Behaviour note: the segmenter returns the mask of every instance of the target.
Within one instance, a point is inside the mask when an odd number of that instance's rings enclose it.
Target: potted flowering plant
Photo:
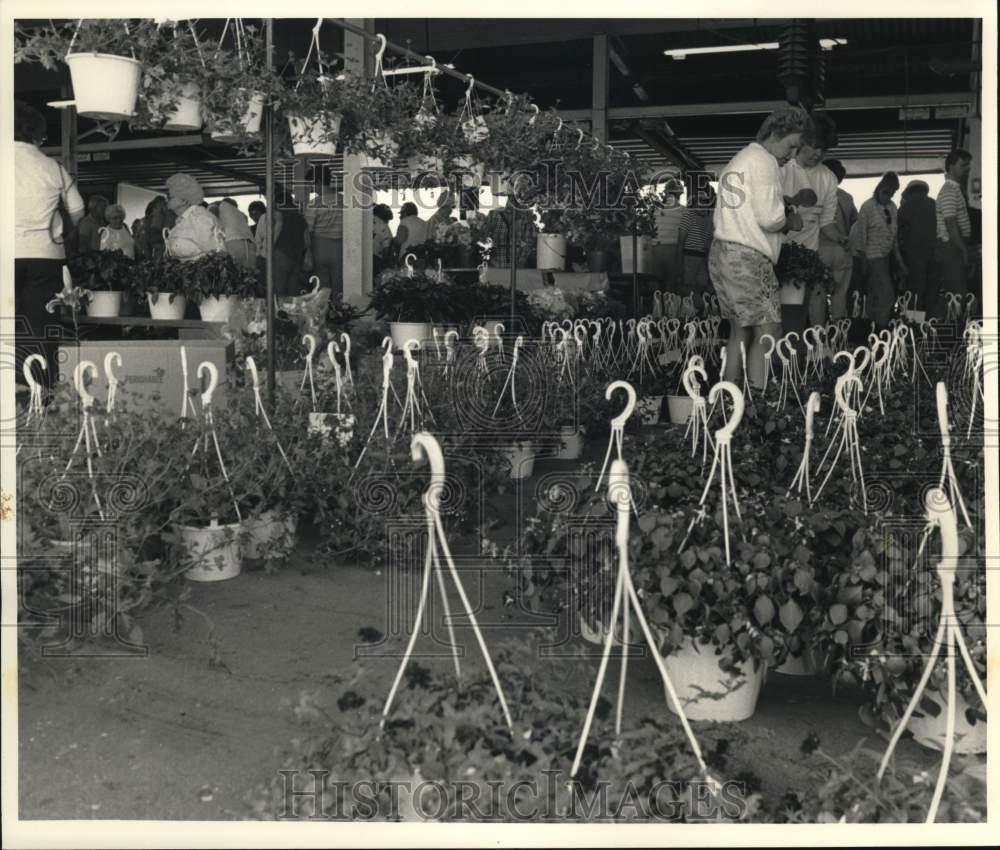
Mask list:
[[[409,339],[416,339],[421,342],[431,338],[431,326],[436,323],[445,324],[457,320],[451,296],[452,286],[448,280],[441,282],[423,272],[414,272],[411,277],[409,270],[388,269],[380,278],[378,285],[371,297],[370,306],[377,318],[389,321],[391,335],[396,346],[401,349]]]
[[[136,128],[184,131],[201,129],[204,119],[202,110],[203,82],[207,69],[204,52],[195,29],[193,21],[184,21],[158,25],[146,55],[137,115],[130,124]]]
[[[544,194],[537,199],[536,204],[541,221],[542,231],[537,236],[536,268],[541,269],[552,269],[561,271],[565,269],[568,250],[568,243],[563,231],[565,227],[565,214],[569,205],[567,199],[555,194]]]
[[[782,304],[803,304],[809,293],[816,288],[828,294],[832,291],[834,284],[832,276],[827,268],[820,260],[818,254],[794,242],[786,241],[783,245],[775,271],[780,285],[780,297]]]
[[[347,75],[354,93],[353,104],[346,117],[350,130],[345,141],[345,149],[353,153],[365,154],[367,168],[389,168],[401,151],[400,139],[411,125],[412,118],[419,106],[418,92],[412,85],[398,85],[390,88],[382,77],[371,83]]]
[[[212,252],[185,264],[191,273],[185,280],[183,295],[198,307],[203,321],[228,322],[238,299],[253,298],[257,285],[257,278],[254,272],[236,262],[228,253]]]
[[[202,54],[205,63],[202,67],[201,84],[203,112],[213,140],[226,143],[247,142],[259,138],[264,106],[272,97],[279,84],[274,72],[267,68],[263,38],[255,26],[244,26],[238,22],[240,33],[239,43],[229,47],[220,44],[213,48],[203,47]]]
[[[429,174],[443,176],[449,148],[454,142],[453,127],[442,116],[429,80],[425,80],[422,90],[418,93],[416,87],[409,86],[410,93],[401,95],[405,104],[418,104],[417,109],[403,126],[399,127],[398,141],[399,145],[399,155],[407,159],[411,179],[416,180],[420,175]]]
[[[164,256],[159,258],[144,258],[136,262],[135,274],[131,282],[131,289],[138,299],[147,301],[151,317],[155,319],[176,320],[184,318],[187,304],[186,291],[191,275],[190,264],[174,257]]]
[[[292,149],[295,155],[313,155],[332,156],[336,154],[345,107],[349,102],[349,96],[356,88],[345,79],[335,79],[325,68],[325,60],[319,69],[306,69],[292,81],[287,81],[276,90],[274,98],[276,105],[287,118]]]
[[[683,511],[644,514],[639,521],[641,535],[631,541],[633,563],[639,567],[635,583],[642,588],[645,610],[688,719],[743,720],[753,714],[766,667],[775,663],[782,646],[782,636],[776,627],[778,607],[772,597],[767,535],[761,535],[752,543],[738,545],[731,565],[727,565],[723,545],[721,516],[696,524],[689,535],[684,534],[689,520]]]
[[[426,245],[425,259],[430,265],[440,257],[445,267],[459,269],[473,268],[478,265],[475,255],[475,246],[471,229],[463,222],[439,223]]]
[[[75,283],[89,291],[87,310],[88,315],[96,317],[114,317],[120,314],[122,293],[130,288],[135,273],[135,261],[120,251],[95,251],[74,255],[67,259],[67,266]]]
[[[29,31],[18,28],[15,49],[15,62],[38,62],[51,71],[62,61],[69,67],[77,113],[84,117],[105,120],[131,119],[135,114],[143,65],[156,37],[156,24],[150,19],[89,19],[57,25],[52,24]]]

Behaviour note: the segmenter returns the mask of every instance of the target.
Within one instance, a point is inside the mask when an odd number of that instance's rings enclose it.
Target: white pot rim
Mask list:
[[[141,68],[143,63],[136,59],[129,57],[95,51],[91,52],[87,51],[75,51],[66,55],[64,60],[68,65],[72,59],[83,57],[90,58],[118,60],[135,65]]]

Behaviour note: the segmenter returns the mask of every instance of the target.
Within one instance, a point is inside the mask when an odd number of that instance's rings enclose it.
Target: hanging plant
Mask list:
[[[260,128],[264,106],[273,100],[278,83],[275,73],[268,68],[264,41],[258,28],[244,25],[240,19],[227,20],[220,41],[214,48],[205,46],[202,51],[204,62],[201,84],[204,116],[214,139],[222,141],[260,141]],[[227,35],[231,37],[231,43],[227,44]]]
[[[89,19],[58,24],[51,24],[35,29],[17,28],[15,35],[14,64],[25,62],[42,64],[47,70],[57,70],[60,64],[65,62],[67,53],[94,53],[133,58],[141,62],[145,61],[148,51],[153,47],[157,34],[156,24],[150,19]]]

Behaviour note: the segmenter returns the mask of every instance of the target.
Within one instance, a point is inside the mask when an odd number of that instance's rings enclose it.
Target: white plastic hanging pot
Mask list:
[[[111,120],[127,119],[134,116],[143,64],[132,58],[100,53],[71,53],[64,58],[70,70],[75,108],[78,115],[92,119]]]
[[[797,286],[790,284],[781,284],[779,291],[779,298],[781,304],[789,306],[801,306],[805,303],[806,289],[804,286]]]
[[[679,649],[664,658],[665,665],[686,716],[690,720],[705,720],[735,722],[747,719],[754,714],[765,671],[763,663],[755,671],[751,660],[742,663],[737,674],[728,673],[720,669],[713,645],[697,645],[689,638]],[[672,713],[677,713],[672,699],[667,695],[667,705]]]
[[[536,244],[536,268],[540,270],[556,270],[561,271],[565,269],[567,254],[567,240],[563,235],[542,233],[537,235]]]
[[[519,442],[506,450],[511,469],[510,474],[511,479],[518,480],[528,478],[533,474],[535,459],[534,449],[530,442]]]
[[[249,97],[248,105],[238,123],[238,127],[224,130],[212,130],[211,139],[222,142],[234,142],[255,135],[259,133],[262,119],[265,97],[263,93],[257,92],[250,93],[240,89],[239,93],[242,99]]]
[[[297,116],[289,115],[288,120],[294,155],[311,155],[334,156],[337,151],[337,138],[339,134],[341,122],[341,116],[337,115],[330,118],[304,118]]]
[[[208,527],[202,527],[179,525],[175,527],[180,539],[182,564],[191,564],[185,573],[185,577],[194,581],[209,582],[231,579],[239,575],[241,571],[241,541],[242,523],[236,523],[220,526],[214,519]]]
[[[193,82],[184,85],[179,96],[177,108],[168,114],[164,128],[165,130],[182,131],[191,131],[201,129],[203,123],[201,93],[197,83]]]
[[[574,460],[580,458],[583,448],[583,434],[578,430],[572,426],[562,426],[560,430],[560,435],[562,443],[561,448],[556,457],[561,460]]]
[[[444,163],[442,158],[437,156],[424,154],[419,154],[408,157],[408,170],[411,176],[427,173],[438,175],[442,174],[444,170]]]
[[[160,292],[154,297],[151,293],[147,293],[147,298],[151,318],[158,320],[182,320],[186,310],[186,296],[178,294],[171,299],[172,292]]]
[[[667,395],[667,401],[668,413],[671,423],[676,424],[686,424],[693,413],[694,403],[690,396],[684,395]]]
[[[239,299],[234,294],[220,297],[211,296],[204,299],[199,305],[200,316],[203,321],[210,322],[228,323]]]
[[[426,340],[432,339],[432,327],[430,323],[394,322],[390,322],[390,334],[394,347],[401,351],[409,339],[416,339],[422,346]]]
[[[653,253],[651,239],[647,236],[639,236],[637,242],[639,256],[637,273],[642,274],[651,273],[653,266]],[[622,262],[622,273],[633,273],[632,248],[632,235],[620,237],[620,246]]]
[[[118,317],[120,314],[122,293],[111,291],[91,291],[87,306],[87,315],[91,317],[102,318]]]
[[[294,514],[281,514],[274,509],[263,512],[258,516],[245,522],[245,534],[243,538],[243,556],[252,559],[259,559],[272,554],[284,554],[294,548],[299,518]]]
[[[939,713],[935,716],[921,713],[919,707],[908,723],[908,728],[918,743],[927,748],[941,751],[946,737],[946,698],[928,688],[920,702],[930,701],[938,705]],[[987,748],[987,727],[984,721],[979,720],[973,725],[968,722],[965,712],[970,706],[964,696],[956,691],[956,707],[954,752],[959,755],[976,754],[985,753]]]

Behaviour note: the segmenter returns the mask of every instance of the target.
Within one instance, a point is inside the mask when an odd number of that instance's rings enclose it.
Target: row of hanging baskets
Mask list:
[[[260,26],[237,20],[84,19],[16,32],[15,62],[36,62],[54,70],[64,65],[69,69],[77,114],[100,121],[126,121],[134,130],[207,131],[218,141],[250,147],[261,143],[262,118],[266,106],[274,110],[288,150],[297,155],[332,156],[339,152],[362,155],[368,168],[387,168],[405,159],[411,174],[461,172],[466,187],[479,186],[488,170],[505,178],[537,168],[541,160],[557,156],[563,165],[590,174],[624,172],[633,165],[627,157],[563,124],[554,111],[541,112],[527,97],[511,94],[494,102],[480,102],[471,77],[455,112],[444,112],[434,85],[441,70],[434,64],[413,68],[383,67],[384,42],[376,48],[373,80],[336,70],[335,60],[320,49],[321,19],[316,22],[305,60],[270,69]],[[400,72],[420,82],[395,82]]]

